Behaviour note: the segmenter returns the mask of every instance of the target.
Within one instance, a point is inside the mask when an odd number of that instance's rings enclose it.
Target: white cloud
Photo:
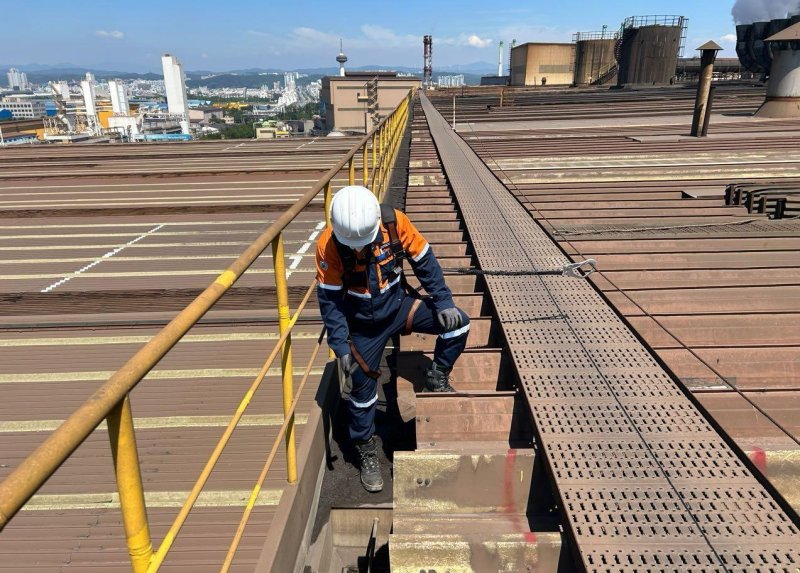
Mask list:
[[[334,34],[325,32],[309,27],[299,27],[292,29],[292,35],[294,40],[299,40],[305,42],[312,42],[318,45],[338,45],[339,41],[339,37]]]
[[[508,42],[512,39],[516,39],[518,44],[529,42],[571,42],[572,31],[556,27],[524,24],[514,24],[502,27],[496,33],[497,37],[504,39]]]
[[[124,37],[124,33],[120,31],[116,30],[109,31],[103,30],[98,30],[94,32],[96,36],[104,38],[118,39],[122,39]]]
[[[201,56],[202,59],[206,59],[208,58],[208,54],[206,53],[202,53]]]
[[[382,47],[391,46],[416,46],[420,45],[422,41],[422,37],[410,34],[402,35],[398,35],[392,30],[379,25],[363,24],[360,29],[367,40],[376,42],[380,42]]]
[[[492,42],[492,40],[487,38],[487,39],[480,38],[478,35],[473,34],[468,36],[466,42],[470,46],[478,48],[485,48],[489,46]]]
[[[737,41],[737,37],[736,34],[727,34],[720,37],[720,41],[727,43],[733,43]]]

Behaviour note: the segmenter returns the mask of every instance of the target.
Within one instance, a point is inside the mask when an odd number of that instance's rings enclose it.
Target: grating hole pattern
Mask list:
[[[709,482],[714,483],[747,483],[749,472],[729,449],[720,444],[688,440],[677,440],[672,437],[666,441],[648,440],[649,450],[641,440],[583,440],[579,441],[556,439],[548,441],[546,448],[554,472],[559,480],[565,483],[583,483],[587,480],[602,482],[624,480],[645,481],[659,479],[665,474],[677,483]],[[739,492],[743,495],[748,492],[755,495],[753,491],[745,488]]]
[[[692,407],[688,404],[676,404],[670,401],[664,402],[652,401],[647,407],[643,404],[622,405],[613,402],[603,403],[588,401],[581,403],[561,401],[537,401],[530,404],[538,428],[543,435],[622,434],[713,434],[711,427],[701,416],[691,416]]]
[[[584,555],[587,573],[672,573],[676,572],[687,573],[796,573],[800,564],[800,556],[797,549],[787,550],[781,547],[720,549],[717,554],[709,553],[706,546],[681,547],[642,548],[628,545],[588,549]]]
[[[635,337],[625,328],[621,325],[600,325],[592,323],[569,324],[565,321],[554,323],[543,322],[534,326],[523,326],[511,324],[504,328],[508,344],[539,345],[558,345],[576,342],[576,338],[582,341],[589,341],[597,345],[629,345],[636,342]]]
[[[563,498],[577,534],[601,540],[619,538],[651,538],[662,542],[680,536],[683,542],[697,535],[697,525],[709,539],[723,541],[744,536],[767,543],[797,534],[797,529],[787,520],[778,519],[775,504],[746,492],[727,490],[720,492],[707,489],[682,489],[677,492],[671,488],[644,485],[634,490],[606,487],[580,488],[564,487]]]
[[[521,377],[528,396],[532,399],[590,399],[611,400],[614,395],[623,400],[636,397],[647,398],[669,398],[675,396],[676,390],[672,382],[661,369],[645,370],[637,372],[607,372],[605,381],[595,369],[587,369],[564,372],[540,372],[523,374]]]
[[[570,346],[565,345],[528,345],[524,346],[518,345],[511,348],[512,357],[520,370],[541,368],[552,369],[590,368],[596,366],[601,372],[607,367],[632,369],[633,370],[658,368],[657,363],[649,354],[638,352],[633,348],[617,346],[602,347],[593,345],[582,346],[574,343]]]

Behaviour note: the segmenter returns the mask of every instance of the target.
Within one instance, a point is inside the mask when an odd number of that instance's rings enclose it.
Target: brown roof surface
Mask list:
[[[796,508],[800,507],[800,445],[800,331],[794,326],[800,315],[800,222],[796,219],[773,220],[724,202],[725,185],[736,181],[776,181],[800,186],[800,120],[758,121],[741,112],[755,112],[764,92],[720,85],[717,91],[722,108],[740,111],[739,115],[713,116],[708,139],[688,138],[694,94],[685,89],[655,90],[625,94],[594,91],[551,94],[518,90],[508,95],[501,110],[497,96],[460,98],[459,133],[573,259],[596,258],[599,270],[592,282],[739,445],[750,454]],[[438,99],[443,114],[451,113],[452,100]]]
[[[193,142],[185,144],[83,145],[4,148],[0,154],[0,432],[0,481],[7,476],[44,438],[156,332],[236,258],[256,236],[326,172],[356,141],[348,138],[296,141]],[[271,255],[268,251],[208,316],[187,335],[131,395],[154,543],[159,543],[233,412],[277,339]],[[110,494],[116,491],[107,433],[102,425],[49,480],[38,496],[0,534],[0,571],[58,571],[65,567],[101,571],[130,571],[120,513]],[[274,364],[207,486],[215,496],[193,512],[166,563],[175,571],[218,571],[247,498],[283,419],[279,361]],[[321,202],[316,202],[287,229],[285,243],[293,307],[313,278],[313,244],[323,218]],[[285,483],[286,463],[279,453],[233,566],[236,571],[254,570]],[[314,303],[307,318],[295,330],[294,350],[295,380],[299,380],[320,330]],[[298,410],[298,446],[302,438],[327,352],[321,352]],[[345,172],[336,178],[335,186],[347,181]]]

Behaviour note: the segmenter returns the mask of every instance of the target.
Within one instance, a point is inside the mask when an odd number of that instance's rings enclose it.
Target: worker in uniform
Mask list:
[[[354,441],[360,462],[360,480],[367,491],[380,491],[383,485],[378,458],[378,447],[374,436],[379,366],[387,341],[396,334],[416,332],[438,335],[431,367],[426,373],[425,390],[432,392],[455,392],[450,383],[450,371],[465,347],[470,326],[468,315],[454,305],[452,294],[445,283],[442,270],[430,246],[404,213],[380,203],[368,188],[348,185],[336,193],[330,207],[330,225],[319,238],[316,253],[319,307],[327,330],[328,343],[339,360],[341,368],[352,384],[348,401],[350,438]],[[424,297],[406,284],[402,268],[404,260],[412,268],[428,296]]]

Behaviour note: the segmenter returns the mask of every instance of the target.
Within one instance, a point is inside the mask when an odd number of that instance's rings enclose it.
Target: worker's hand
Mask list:
[[[352,385],[353,387],[351,372],[353,365],[353,356],[349,353],[339,358],[339,363],[343,374],[343,378],[341,381],[341,394],[344,399],[348,399],[352,391]]]
[[[351,375],[353,367],[353,359],[352,354],[348,353],[340,357],[339,361],[341,368],[345,375],[349,377]]]
[[[459,328],[462,324],[462,318],[461,314],[457,308],[450,308],[437,312],[437,319],[440,325],[448,332]]]

